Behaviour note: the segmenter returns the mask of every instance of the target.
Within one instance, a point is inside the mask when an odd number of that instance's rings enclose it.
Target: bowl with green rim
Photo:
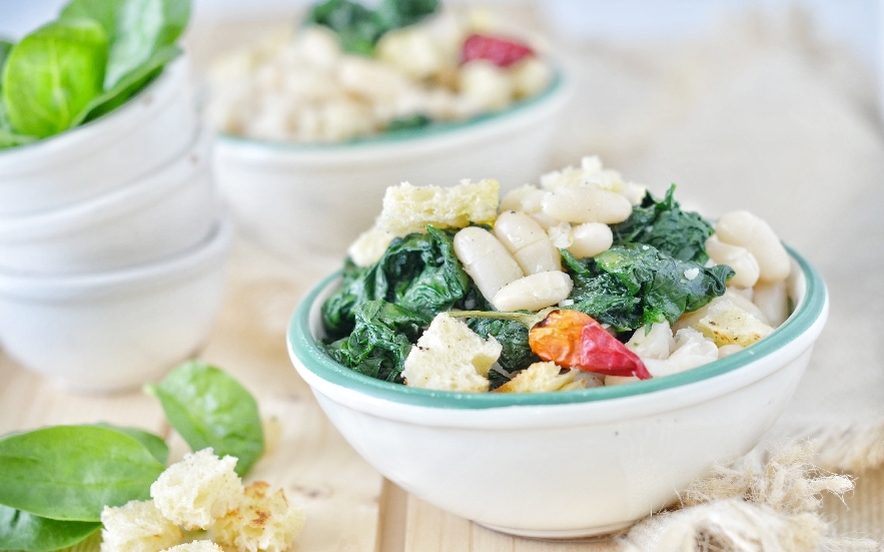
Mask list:
[[[320,306],[338,284],[339,274],[329,276],[308,293],[296,309],[289,326],[287,338],[290,357],[298,373],[308,383],[327,417],[359,454],[387,478],[415,496],[449,512],[505,533],[538,538],[574,538],[618,531],[677,500],[678,493],[717,464],[748,454],[772,425],[796,389],[828,315],[828,293],[820,274],[799,254],[789,248],[793,269],[787,285],[794,308],[789,318],[768,337],[730,356],[685,372],[624,385],[542,393],[461,393],[416,389],[367,377],[333,361],[323,350]]]
[[[284,256],[301,259],[307,254],[339,259],[357,236],[372,225],[377,212],[368,206],[380,205],[386,188],[404,181],[417,185],[451,186],[463,179],[493,177],[500,181],[503,191],[532,181],[546,169],[559,121],[570,95],[570,85],[565,75],[559,70],[550,85],[542,94],[518,102],[505,110],[486,114],[461,122],[438,122],[419,128],[405,129],[339,143],[310,144],[264,141],[219,134],[215,142],[213,167],[218,188],[242,235]]]

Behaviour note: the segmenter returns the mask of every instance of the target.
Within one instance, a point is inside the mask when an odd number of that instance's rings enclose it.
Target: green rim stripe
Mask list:
[[[541,102],[558,91],[563,85],[563,78],[560,71],[556,71],[555,75],[549,87],[542,93],[527,99],[519,101],[503,111],[482,114],[464,121],[442,121],[432,122],[426,126],[417,128],[409,128],[362,137],[340,142],[326,143],[291,142],[253,139],[240,136],[222,133],[218,135],[219,139],[239,144],[290,150],[318,150],[327,151],[356,146],[370,146],[416,139],[426,139],[456,131],[473,128],[486,122],[501,118],[525,110],[534,105]]]
[[[373,397],[403,403],[427,407],[470,409],[477,409],[527,405],[552,405],[606,400],[640,395],[693,383],[727,373],[774,352],[806,331],[821,314],[826,304],[826,288],[819,273],[801,256],[791,249],[788,249],[804,274],[806,282],[806,298],[797,309],[774,333],[750,347],[717,361],[673,375],[623,385],[553,392],[499,394],[495,393],[461,393],[413,388],[376,379],[358,373],[333,361],[310,335],[309,314],[318,297],[341,273],[337,272],[322,281],[309,292],[296,308],[288,329],[288,337],[293,353],[307,369],[319,377],[334,384],[349,388]]]

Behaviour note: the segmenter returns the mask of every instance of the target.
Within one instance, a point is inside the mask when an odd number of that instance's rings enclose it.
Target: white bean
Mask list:
[[[513,281],[504,286],[496,293],[491,301],[495,308],[502,311],[523,310],[536,311],[549,306],[557,304],[569,296],[573,286],[573,282],[567,273],[560,271],[549,271],[528,275]]]
[[[561,270],[561,260],[559,252],[553,245],[543,228],[529,215],[513,211],[506,211],[498,216],[494,228],[494,234],[510,252],[526,275],[546,271]]]
[[[482,294],[490,302],[503,286],[524,276],[521,269],[502,243],[488,231],[479,227],[471,226],[459,230],[454,237],[454,246],[455,254],[464,266],[465,271],[473,280]]]
[[[542,199],[542,209],[545,214],[563,221],[575,223],[598,222],[609,224],[619,223],[627,219],[632,212],[632,206],[626,198],[614,192],[589,186],[559,186]]]
[[[759,283],[770,283],[783,280],[790,274],[790,262],[788,254],[771,227],[762,219],[746,211],[738,211],[723,215],[718,221],[715,227],[715,232],[719,240],[725,243],[745,247],[756,259],[759,266]]]
[[[783,323],[789,316],[789,298],[786,280],[770,284],[757,284],[754,289],[753,302],[767,318],[769,324],[773,327],[777,327]]]
[[[669,323],[665,321],[652,324],[650,328],[643,326],[635,330],[631,338],[627,341],[626,346],[643,359],[650,358],[663,360],[669,357],[671,350],[675,348],[675,343],[672,331]]]
[[[572,243],[567,249],[571,253],[578,258],[592,257],[609,249],[613,242],[613,234],[610,227],[606,224],[597,222],[588,222],[576,226],[572,228],[571,233]]]
[[[541,200],[546,193],[530,184],[526,184],[508,192],[500,201],[500,209],[503,211],[508,210],[519,211],[527,213],[535,213],[540,211],[541,207]]]
[[[751,288],[759,279],[759,264],[755,257],[744,247],[728,244],[719,240],[717,236],[713,235],[706,240],[705,245],[706,252],[716,264],[722,264],[730,266],[735,272],[729,283],[740,288]]]

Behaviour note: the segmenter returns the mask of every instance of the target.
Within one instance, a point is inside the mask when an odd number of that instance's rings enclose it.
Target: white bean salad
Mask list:
[[[375,43],[369,55],[347,52],[334,29],[314,23],[224,57],[214,64],[209,76],[210,96],[206,111],[207,120],[221,133],[261,140],[315,143],[340,142],[402,128],[421,126],[439,121],[460,121],[505,109],[548,88],[554,75],[550,65],[539,52],[542,48],[535,39],[523,37],[513,38],[510,30],[504,31],[487,12],[473,10],[463,13],[440,11],[414,24],[386,31]]]

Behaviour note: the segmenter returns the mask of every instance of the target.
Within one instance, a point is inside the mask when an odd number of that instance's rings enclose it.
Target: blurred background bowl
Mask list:
[[[197,352],[207,338],[222,302],[225,277],[225,263],[233,232],[230,223],[222,220],[203,242],[179,255],[156,262],[120,270],[76,275],[34,275],[0,271],[0,340],[6,353],[26,367],[48,377],[60,386],[74,391],[104,393],[131,389],[160,376],[180,362]]]
[[[727,462],[748,453],[770,428],[797,387],[828,314],[828,292],[818,272],[795,252],[789,290],[796,307],[789,319],[768,337],[729,357],[677,374],[625,385],[546,393],[460,393],[413,388],[370,378],[332,361],[317,341],[323,336],[320,306],[339,282],[336,275],[326,279],[307,295],[294,314],[288,332],[289,354],[296,369],[309,385],[327,416],[357,452],[382,474],[409,493],[440,508],[505,533],[540,538],[572,538],[619,530],[678,500],[678,494],[718,462]]]
[[[546,92],[501,112],[486,115],[461,123],[439,124],[339,144],[317,145],[266,142],[223,135],[218,136],[214,151],[215,176],[219,191],[242,234],[273,251],[292,258],[302,258],[306,253],[339,259],[357,236],[372,225],[386,188],[407,181],[415,185],[451,186],[463,179],[496,178],[504,191],[532,181],[546,169],[558,122],[569,95],[568,80],[560,73]]]
[[[167,66],[158,78],[136,96],[114,111],[89,123],[37,142],[0,151],[0,216],[31,214],[72,204],[102,194],[129,183],[177,157],[192,144],[200,125],[190,89],[189,64],[185,55]]]
[[[181,253],[204,241],[211,232],[220,208],[216,196],[211,173],[211,136],[204,130],[185,150],[151,172],[109,192],[74,204],[29,215],[0,217],[0,270],[47,274],[67,274],[105,271],[145,264]]]

